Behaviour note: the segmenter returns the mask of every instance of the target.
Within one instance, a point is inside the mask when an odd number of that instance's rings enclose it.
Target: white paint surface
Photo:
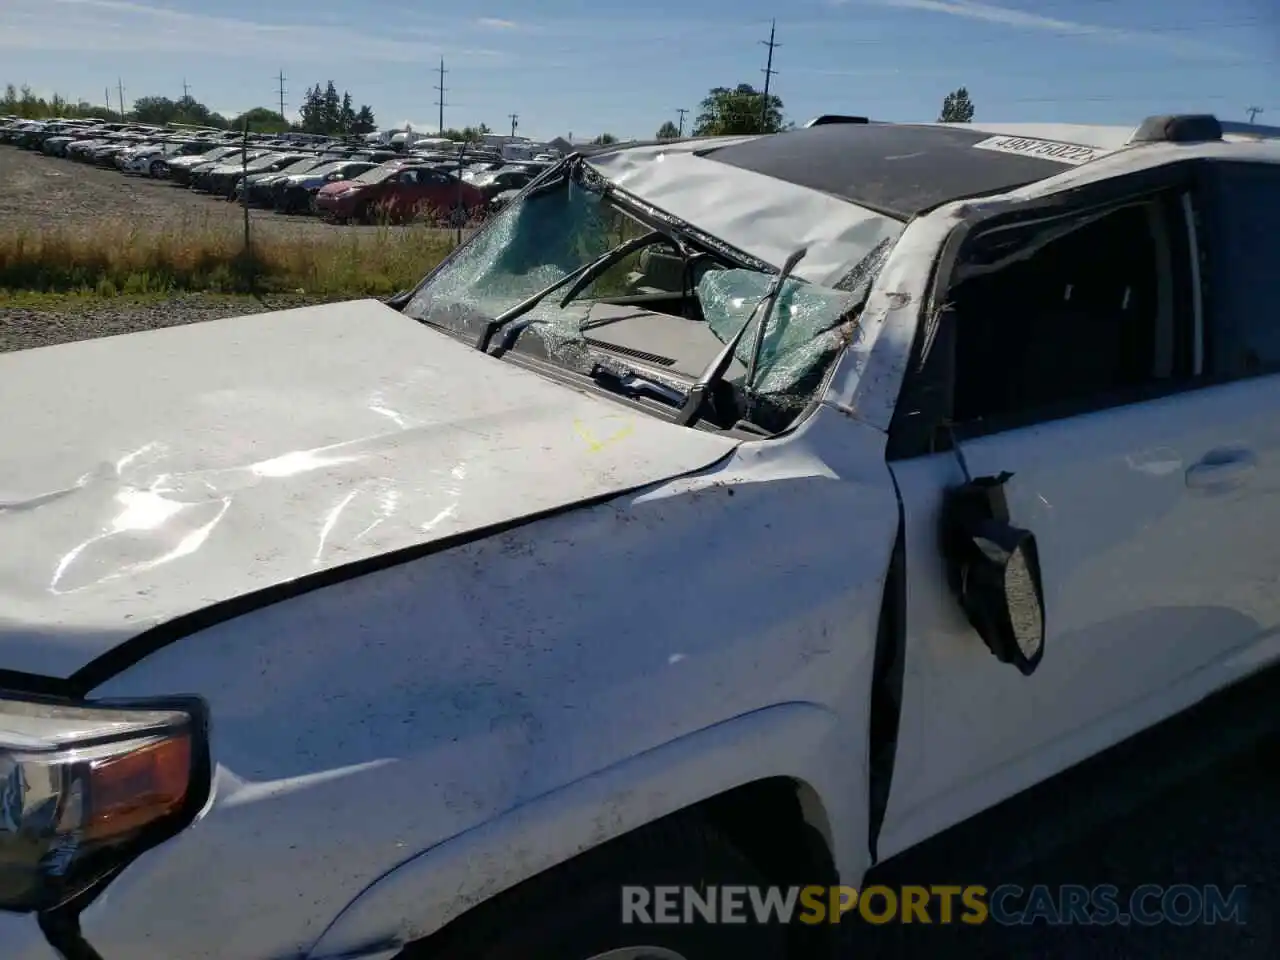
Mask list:
[[[4,668],[62,676],[156,622],[316,571],[653,482],[706,466],[731,451],[734,441],[660,422],[493,359],[370,300],[232,319],[0,355],[0,409],[23,412],[0,420],[0,639]]]
[[[522,515],[573,490],[618,491],[614,498],[264,609],[164,648],[95,692],[108,697],[200,692],[212,707],[216,792],[198,823],[130,866],[83,915],[83,931],[105,956],[145,960],[309,957],[322,960],[427,934],[467,908],[599,842],[756,777],[794,776],[811,790],[845,882],[858,883],[867,865],[867,697],[878,612],[898,508],[883,447],[934,257],[956,223],[1062,189],[1196,155],[1278,160],[1274,144],[1127,149],[1006,197],[952,204],[909,226],[878,280],[858,337],[837,366],[820,410],[786,437],[738,445],[637,420],[630,445],[599,468],[566,437],[566,417],[606,418],[610,404],[575,396],[417,330],[400,332],[378,305],[332,308],[325,323],[362,330],[385,326],[372,347],[352,333],[344,353],[281,333],[298,358],[272,366],[230,337],[203,361],[235,354],[265,392],[290,383],[290,406],[235,391],[245,375],[213,371],[130,345],[105,373],[85,359],[66,377],[57,417],[10,429],[33,451],[34,501],[83,464],[88,439],[106,430],[112,455],[139,449],[146,440],[93,408],[130,412],[151,428],[193,415],[128,405],[122,384],[140,376],[155,391],[203,384],[228,401],[201,423],[223,465],[270,464],[258,486],[305,473],[289,455],[373,435],[373,421],[405,440],[425,420],[432,443],[375,445],[357,476],[298,486],[297,524],[231,541],[229,554],[202,551],[204,576],[172,581],[183,604],[204,590],[241,589],[246,545],[278,575],[276,545],[292,558],[313,556],[331,509],[371,477],[442,476],[455,462],[503,464],[476,486],[471,518]],[[1047,659],[1030,680],[997,663],[961,621],[941,582],[934,525],[941,488],[959,477],[951,456],[894,464],[907,511],[908,643],[899,761],[880,853],[888,855],[1177,710],[1278,656],[1276,582],[1280,440],[1273,422],[1280,391],[1273,377],[984,439],[965,447],[975,474],[1014,470],[1013,509],[1038,533],[1049,595]],[[1212,448],[1248,444],[1258,467],[1222,489],[1185,487],[1186,470]],[[788,220],[780,215],[761,224],[758,243],[782,249],[808,217]],[[262,501],[254,518],[293,516],[288,496]],[[252,344],[262,346],[284,323],[255,317]],[[200,444],[184,439],[188,470],[208,470]],[[71,616],[101,616],[101,606],[71,602]],[[59,662],[69,665],[88,650],[67,642]],[[65,444],[43,436],[56,427],[74,432]],[[45,375],[67,366],[51,349]],[[387,390],[375,401],[369,382],[381,375]],[[63,422],[73,407],[91,426]]]

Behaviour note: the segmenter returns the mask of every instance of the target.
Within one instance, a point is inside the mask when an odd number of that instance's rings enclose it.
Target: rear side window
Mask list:
[[[1280,169],[1280,165],[1224,162],[1216,165],[1212,177],[1207,255],[1210,265],[1206,294],[1209,329],[1208,362],[1213,376],[1232,379],[1280,371]]]

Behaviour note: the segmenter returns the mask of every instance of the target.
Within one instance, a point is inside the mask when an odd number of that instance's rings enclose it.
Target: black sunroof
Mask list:
[[[954,199],[1002,191],[1050,177],[1070,168],[1067,164],[1039,157],[974,148],[975,144],[992,137],[989,133],[957,127],[873,123],[817,126],[708,150],[703,155],[711,159],[826,193],[904,219]]]

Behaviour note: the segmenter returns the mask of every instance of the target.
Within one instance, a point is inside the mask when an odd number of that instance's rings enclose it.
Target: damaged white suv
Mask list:
[[[414,290],[386,304],[367,300],[206,323],[0,355],[0,954],[7,960],[310,960],[403,958],[705,960],[818,956],[834,927],[623,923],[623,886],[859,884],[867,870],[1273,664],[1280,653],[1280,273],[1276,266],[1280,147],[1262,131],[1184,115],[1130,129],[822,122],[778,136],[628,146],[560,161]]]

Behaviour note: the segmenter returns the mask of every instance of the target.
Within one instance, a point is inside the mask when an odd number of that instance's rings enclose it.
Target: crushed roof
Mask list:
[[[992,131],[966,125],[861,123],[818,126],[697,151],[705,158],[820,191],[904,220],[950,201],[1005,191],[1052,177],[1080,164],[1080,159],[1065,160],[1013,150],[985,149],[977,145],[993,139]],[[1086,142],[1078,146],[1084,157],[1108,152]]]

